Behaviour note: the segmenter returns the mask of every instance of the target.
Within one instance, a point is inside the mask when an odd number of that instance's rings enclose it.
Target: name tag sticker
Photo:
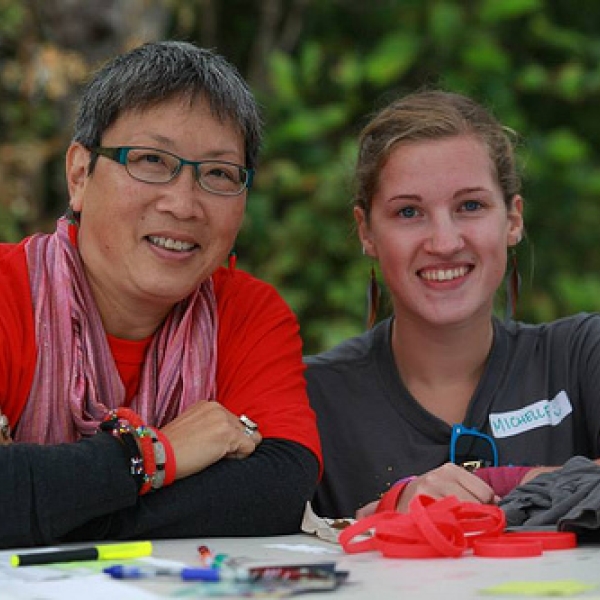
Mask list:
[[[513,436],[537,428],[547,426],[555,426],[561,423],[572,411],[572,406],[564,389],[551,400],[542,400],[518,410],[501,413],[491,413],[489,417],[493,438],[503,438]]]

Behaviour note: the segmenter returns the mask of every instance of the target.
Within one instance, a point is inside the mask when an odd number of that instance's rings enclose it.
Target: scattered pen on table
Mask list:
[[[134,579],[151,578],[165,576],[177,577],[184,581],[202,581],[206,582],[235,581],[243,582],[252,580],[248,570],[238,569],[240,570],[206,567],[187,567],[179,568],[114,565],[103,569],[105,573],[116,579]]]
[[[60,549],[51,551],[45,550],[16,554],[11,557],[11,565],[15,567],[50,564],[66,562],[81,561],[112,560],[111,561],[142,557],[152,555],[152,543],[148,541],[142,542],[133,542]]]
[[[233,566],[237,564],[236,560],[229,557],[229,555],[221,553],[216,555],[212,561],[210,567],[218,568],[222,566]]]
[[[240,567],[185,567],[181,568],[119,565],[114,565],[103,570],[107,574],[116,579],[132,579],[151,578],[165,576],[177,577],[184,581],[218,582],[223,581],[248,582],[267,581],[283,581],[316,580],[339,582],[341,576],[344,572],[335,571],[335,563],[314,563],[306,565],[278,565],[246,568]]]
[[[200,561],[203,566],[211,566],[213,558],[213,555],[210,549],[206,545],[202,545],[198,547],[198,551],[200,556]]]

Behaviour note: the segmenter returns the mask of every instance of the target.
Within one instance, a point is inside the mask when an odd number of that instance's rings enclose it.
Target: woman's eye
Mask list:
[[[409,219],[414,218],[418,213],[416,208],[411,206],[407,206],[407,207],[402,208],[398,211],[398,215],[404,218]]]
[[[479,210],[482,206],[481,202],[477,200],[469,200],[463,203],[463,209],[468,212],[471,212]]]
[[[217,168],[213,168],[208,172],[208,176],[221,179],[224,178],[231,178],[228,172],[222,169]]]
[[[205,179],[221,180],[238,183],[240,179],[239,174],[239,170],[228,167],[224,165],[214,165],[216,166],[211,166],[202,174]]]
[[[146,162],[156,164],[163,163],[164,161],[162,156],[157,154],[151,154],[149,153],[142,156],[142,160]]]

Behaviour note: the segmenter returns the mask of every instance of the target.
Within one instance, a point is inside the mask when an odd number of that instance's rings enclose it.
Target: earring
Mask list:
[[[380,302],[381,292],[377,279],[374,265],[371,266],[369,281],[367,291],[367,318],[366,323],[367,329],[371,329],[374,325],[376,320]]]
[[[68,236],[71,243],[73,247],[78,248],[78,233],[80,218],[80,213],[73,210],[71,206],[69,206],[66,211],[65,216],[68,222]]]
[[[520,293],[521,283],[521,277],[518,268],[517,252],[514,247],[510,249],[509,260],[509,267],[507,275],[506,288],[506,297],[505,320],[507,322],[515,317],[517,304]]]
[[[228,268],[231,274],[232,273],[236,270],[237,256],[235,249],[232,249],[229,254],[228,257]]]

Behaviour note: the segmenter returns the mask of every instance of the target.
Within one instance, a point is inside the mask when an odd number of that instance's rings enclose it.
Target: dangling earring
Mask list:
[[[374,265],[371,266],[369,281],[367,291],[367,319],[366,323],[367,329],[371,329],[374,325],[377,317],[380,301],[381,291],[377,279]]]
[[[78,248],[78,234],[80,218],[80,213],[73,210],[71,206],[69,206],[66,211],[65,216],[68,222],[68,236],[71,243],[73,247]]]
[[[229,254],[228,257],[228,267],[231,274],[236,270],[237,256],[235,249],[232,249]]]
[[[520,292],[521,284],[521,277],[518,268],[518,264],[516,248],[512,247],[509,253],[509,266],[506,283],[506,296],[505,321],[507,322],[514,318]]]

